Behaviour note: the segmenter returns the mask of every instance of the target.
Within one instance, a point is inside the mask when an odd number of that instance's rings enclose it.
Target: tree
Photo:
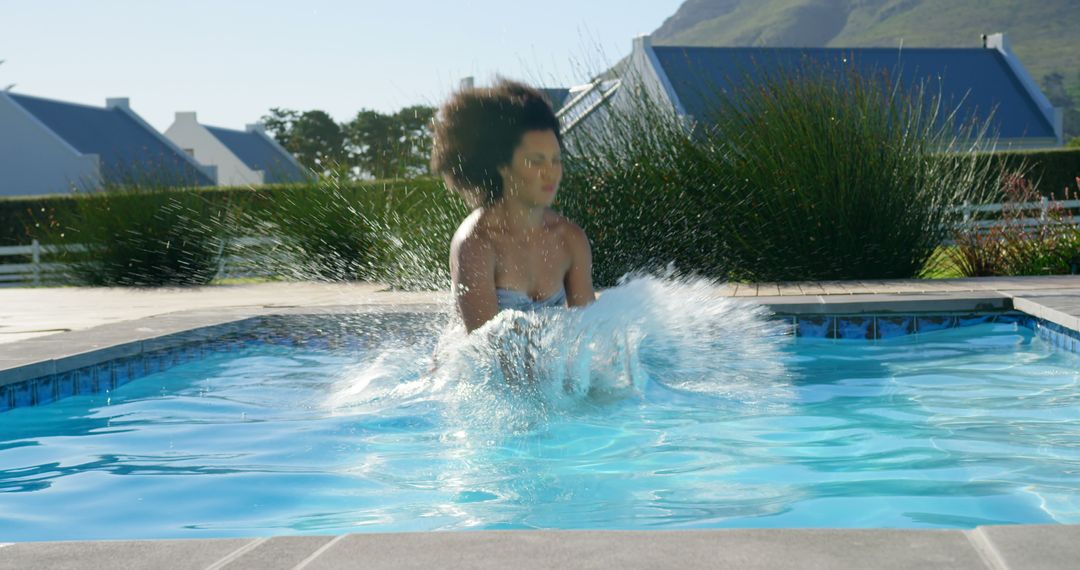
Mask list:
[[[386,114],[364,108],[344,128],[354,163],[360,171],[377,179],[414,176],[428,173],[428,160],[431,148],[431,122],[435,112],[435,108],[419,105],[404,108],[393,114]]]
[[[1056,72],[1045,75],[1042,81],[1044,91],[1051,104],[1056,107],[1067,108],[1073,107],[1074,101],[1068,92],[1064,83],[1064,75],[1058,72]]]
[[[269,115],[262,116],[262,121],[267,129],[282,146],[296,157],[298,161],[306,167],[320,173],[338,172],[351,166],[345,147],[345,138],[341,127],[326,112],[319,110],[300,112],[288,109],[272,108]]]
[[[1072,137],[1080,136],[1080,109],[1075,108],[1075,100],[1066,87],[1064,74],[1057,72],[1044,75],[1042,82],[1044,92],[1052,105],[1062,109],[1064,120],[1064,136],[1066,140]]]
[[[275,140],[285,148],[289,149],[291,145],[292,126],[301,114],[297,111],[275,107],[270,109],[269,114],[263,116],[260,120],[267,131],[273,136]]]
[[[377,179],[415,176],[429,174],[428,163],[432,145],[431,125],[435,112],[433,107],[418,105],[404,108],[393,114],[386,114],[364,108],[348,123],[338,124],[325,112],[317,110],[303,112],[275,107],[261,119],[268,132],[306,167],[323,174],[334,173],[357,177],[372,177]]]

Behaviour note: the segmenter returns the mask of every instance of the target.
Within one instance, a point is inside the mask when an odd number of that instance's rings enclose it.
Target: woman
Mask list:
[[[493,87],[461,90],[443,105],[436,123],[432,168],[475,209],[460,225],[451,242],[450,268],[457,306],[468,332],[481,327],[503,309],[529,310],[552,306],[581,307],[595,300],[591,274],[591,250],[586,236],[578,226],[551,210],[562,177],[561,142],[558,120],[543,93],[518,82],[500,81]]]

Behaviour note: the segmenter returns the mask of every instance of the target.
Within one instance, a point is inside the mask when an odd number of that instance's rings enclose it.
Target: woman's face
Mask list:
[[[561,152],[557,138],[553,130],[533,130],[525,132],[519,145],[515,150],[510,164],[500,169],[504,185],[504,198],[522,201],[531,206],[550,206],[555,199],[562,176]]]

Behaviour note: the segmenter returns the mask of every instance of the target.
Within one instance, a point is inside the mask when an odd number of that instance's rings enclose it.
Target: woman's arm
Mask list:
[[[451,245],[451,257],[450,261],[452,282],[452,288],[458,309],[462,317],[467,330],[471,332],[486,323],[498,313],[498,302],[495,290],[495,257],[493,249],[486,241],[471,235],[460,239],[456,236]]]
[[[564,235],[567,246],[571,254],[571,265],[564,279],[564,285],[567,297],[567,304],[571,307],[579,307],[588,305],[596,299],[592,279],[592,265],[591,248],[587,237],[582,229],[571,222],[567,221]]]

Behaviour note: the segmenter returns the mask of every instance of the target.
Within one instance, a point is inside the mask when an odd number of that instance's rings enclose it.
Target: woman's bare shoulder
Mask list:
[[[588,245],[588,240],[584,230],[574,222],[554,211],[549,210],[546,214],[545,223],[555,231],[564,240],[570,245],[575,246]]]
[[[456,258],[464,254],[474,254],[489,248],[490,244],[490,233],[482,220],[483,210],[477,209],[467,216],[457,229],[451,241],[451,255]]]

